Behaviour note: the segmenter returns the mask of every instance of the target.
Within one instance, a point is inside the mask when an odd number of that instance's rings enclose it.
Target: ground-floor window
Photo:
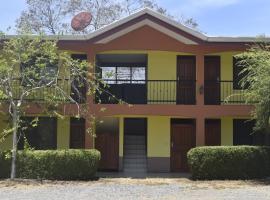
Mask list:
[[[85,119],[83,118],[76,118],[72,117],[71,119],[70,117],[70,148],[73,149],[84,149],[85,145],[85,135],[86,131],[85,124]]]
[[[57,118],[51,117],[39,117],[37,118],[38,120],[36,124],[32,121],[36,118],[35,117],[23,117],[22,119],[21,128],[20,126],[18,137],[19,137],[18,148],[20,150],[24,148],[25,140],[26,139],[30,146],[31,147],[37,150],[57,149]],[[32,124],[34,123],[35,125]]]
[[[255,133],[253,130],[254,124],[255,126],[255,122],[254,120],[240,119],[234,119],[233,122],[233,144],[236,145],[262,145],[266,144],[266,138],[264,133],[258,132]]]

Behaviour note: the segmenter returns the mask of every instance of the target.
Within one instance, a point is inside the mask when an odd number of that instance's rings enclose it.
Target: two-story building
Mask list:
[[[40,122],[38,127],[31,129],[30,144],[39,149],[97,148],[102,154],[100,169],[107,170],[122,170],[126,172],[138,171],[161,172],[179,172],[187,170],[187,162],[186,155],[189,149],[197,146],[210,145],[225,145],[260,144],[264,141],[262,135],[251,135],[254,121],[248,121],[253,105],[246,105],[242,90],[239,84],[239,67],[236,67],[234,55],[238,54],[246,50],[257,39],[242,37],[210,37],[191,29],[149,9],[144,9],[85,36],[60,36],[59,47],[70,52],[77,58],[86,59],[95,66],[95,72],[109,85],[108,92],[132,105],[118,104],[116,100],[106,93],[98,97],[101,103],[97,104],[97,98],[88,96],[87,101],[91,107],[91,111],[98,119],[94,128],[96,137],[89,136],[85,130],[89,126],[88,119],[77,119],[72,116],[72,111],[65,119],[44,117],[40,117]],[[0,145],[0,149],[11,148],[11,137]],[[28,113],[32,116],[38,115],[38,109],[30,109]],[[2,115],[0,127],[5,127],[6,116]],[[106,108],[106,112],[100,112],[101,108]]]

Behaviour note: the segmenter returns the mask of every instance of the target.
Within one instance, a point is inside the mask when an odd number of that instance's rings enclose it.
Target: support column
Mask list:
[[[199,117],[197,118],[196,119],[196,146],[204,146],[205,144],[205,121],[204,117]]]
[[[204,55],[202,54],[197,54],[196,57],[196,66],[197,78],[196,97],[197,105],[204,105]]]

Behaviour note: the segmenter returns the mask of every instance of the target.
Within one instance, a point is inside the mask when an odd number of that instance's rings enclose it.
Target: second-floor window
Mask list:
[[[98,73],[104,81],[108,84],[145,84],[146,77],[147,55],[143,54],[101,54],[97,55],[97,71]]]
[[[145,71],[145,67],[135,66],[137,67],[129,67],[127,66],[123,67],[116,66],[112,67],[100,67],[102,79],[108,84],[141,84],[145,83],[146,75]]]

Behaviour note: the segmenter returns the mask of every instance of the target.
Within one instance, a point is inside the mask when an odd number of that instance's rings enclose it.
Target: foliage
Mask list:
[[[192,28],[195,28],[199,25],[191,18],[179,17],[171,15],[167,10],[157,4],[155,0],[121,0],[117,1],[113,0],[26,0],[27,6],[26,10],[23,11],[21,15],[17,20],[16,26],[19,33],[43,33],[56,35],[70,33],[74,33],[74,32],[69,25],[72,17],[79,12],[84,11],[90,11],[93,17],[92,21],[89,27],[81,33],[88,33],[98,29],[134,12],[135,11],[142,8],[147,7],[151,8],[171,18]]]
[[[199,147],[192,149],[188,152],[188,162],[191,170],[192,176],[195,179],[245,179],[262,178],[270,175],[270,147],[242,146],[220,146],[218,147]]]
[[[48,150],[44,151],[18,151],[17,168],[17,177],[21,178],[36,179],[44,179],[67,180],[86,180],[93,179],[95,175],[98,165],[100,158],[100,153],[96,150]],[[10,164],[11,160],[10,156],[4,156],[6,155],[10,155],[10,152],[0,152],[0,178],[7,178],[10,173]]]
[[[240,61],[238,63],[239,67],[241,67],[244,69],[240,72],[244,75],[240,82],[241,86],[246,89],[244,91],[247,103],[255,104],[255,110],[252,117],[256,119],[255,131],[260,130],[270,133],[270,72],[270,48],[269,44],[261,42],[251,47],[248,51],[243,53],[236,56]]]
[[[88,95],[93,94],[98,88],[95,84],[99,81],[89,77],[94,77],[89,71],[90,66],[88,62],[74,59],[67,53],[58,49],[57,40],[43,36],[29,36],[19,36],[12,38],[5,39],[5,36],[2,36],[0,56],[0,89],[1,109],[9,113],[12,124],[10,130],[5,130],[0,136],[0,142],[11,133],[13,133],[13,158],[12,166],[14,166],[18,139],[17,134],[18,129],[21,123],[21,116],[25,115],[30,102],[37,105],[41,108],[41,113],[57,116],[64,116],[67,110],[67,102],[72,103],[76,106],[77,116],[79,117],[83,115],[86,118],[91,119],[94,117],[89,115],[89,106],[81,101],[84,95],[80,93],[80,89],[83,85],[87,90]]]

